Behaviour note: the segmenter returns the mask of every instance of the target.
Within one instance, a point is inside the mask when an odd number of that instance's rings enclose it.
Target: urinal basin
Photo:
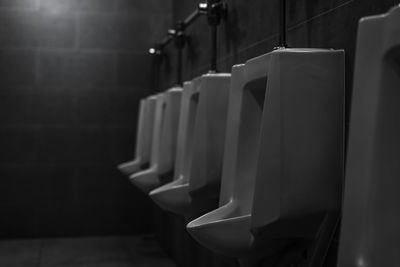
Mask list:
[[[172,212],[178,214],[185,214],[189,212],[191,200],[189,196],[188,191],[189,186],[187,181],[181,178],[169,183],[164,185],[151,191],[149,195],[154,202],[164,210]]]
[[[129,179],[132,183],[133,184],[144,192],[148,192],[159,185],[160,183],[159,178],[158,167],[153,165],[148,169],[132,174],[129,178]]]
[[[153,130],[154,115],[155,109],[155,104],[157,100],[157,96],[152,96],[141,100],[137,125],[136,142],[135,157],[133,160],[120,164],[117,168],[124,174],[129,176],[134,173],[143,169],[148,168],[150,161],[151,148],[152,142],[151,138]]]
[[[259,253],[265,256],[273,254],[280,250],[287,242],[279,239],[273,240],[274,239],[269,240],[269,243],[263,243],[263,246],[255,248],[253,245],[253,237],[250,232],[251,226],[251,214],[241,211],[238,205],[237,201],[230,201],[229,203],[198,218],[190,222],[187,226],[187,230],[194,239],[202,245],[216,252],[227,256],[239,258],[245,257]]]
[[[189,193],[192,200],[191,211],[190,217],[198,216],[218,207],[218,200],[220,189],[221,177],[223,162],[223,155],[225,143],[225,137],[227,121],[228,106],[231,76],[230,73],[210,73],[201,76],[202,80],[198,111],[197,112],[194,134],[193,152],[190,169],[188,173],[189,185]]]
[[[190,222],[187,226],[188,232],[203,246],[218,253],[234,257],[241,257],[251,253],[252,236],[250,231],[251,223],[251,215],[250,210],[247,206],[251,205],[252,191],[253,172],[256,160],[255,151],[257,144],[262,107],[257,101],[259,93],[244,86],[246,83],[245,79],[248,72],[245,65],[237,65],[232,68],[232,81],[230,89],[229,103],[226,134],[224,149],[224,158],[222,174],[222,181],[219,199],[220,203],[220,207]],[[265,82],[261,80],[256,85],[257,89],[265,90]],[[260,76],[265,75],[265,71],[261,71]],[[267,61],[264,65],[268,66]],[[253,88],[255,84],[251,84]],[[256,77],[254,79],[260,80]]]
[[[142,169],[143,163],[142,164],[142,159],[141,157],[137,157],[132,161],[126,162],[119,165],[118,164],[118,168],[123,174],[127,175],[130,175]]]
[[[385,266],[391,267],[399,266],[400,258],[399,248],[400,240],[400,218],[399,213],[400,191],[399,177],[400,173],[399,154],[400,145],[399,102],[400,97],[399,90],[400,82],[399,61],[400,41],[399,36],[400,26],[400,7],[398,5],[385,14],[363,18],[359,21],[358,30],[351,111],[346,168],[346,175],[343,205],[343,218],[341,228],[338,258],[338,267]]]
[[[251,214],[239,214],[237,204],[236,202],[229,202],[229,203],[198,218],[192,221],[187,225],[187,229],[191,236],[202,245],[214,251],[224,255],[236,257],[248,253],[250,250],[252,241],[252,237],[250,232],[251,218]]]
[[[188,192],[188,175],[192,154],[194,126],[195,125],[197,109],[199,100],[199,94],[201,82],[201,78],[199,77],[189,82],[185,81],[180,110],[180,116],[178,132],[178,137],[175,164],[175,171],[174,176],[175,180],[151,191],[149,195],[154,201],[159,206],[164,210],[179,214],[186,214],[189,210],[191,201]]]
[[[186,137],[182,134],[181,139],[184,143],[182,148],[184,159],[182,162],[182,173],[176,181],[165,185],[152,191],[149,195],[162,209],[182,215],[188,219],[194,218],[211,210],[218,205],[218,199],[220,178],[226,121],[230,79],[230,74],[224,73],[217,74],[206,74],[192,81],[192,88],[184,88],[181,113],[182,132],[185,133],[186,128]],[[182,151],[178,151],[177,155],[182,155]],[[179,165],[175,169],[180,170]]]
[[[153,141],[150,168],[131,175],[130,180],[133,184],[146,193],[148,193],[155,188],[163,184],[163,178],[167,178],[171,176],[175,155],[177,135],[177,129],[179,117],[179,109],[182,90],[181,88],[173,88],[159,96],[157,101],[155,118],[153,136]]]
[[[341,194],[341,184],[343,180],[344,128],[343,114],[344,100],[344,54],[343,50],[323,49],[303,49],[292,48],[276,50],[270,53],[270,67],[261,126],[260,141],[258,145],[258,159],[252,208],[252,227],[255,238],[314,238],[325,215],[329,212],[339,211]]]

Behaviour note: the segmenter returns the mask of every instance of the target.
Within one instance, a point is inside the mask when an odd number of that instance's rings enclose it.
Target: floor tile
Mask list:
[[[158,266],[173,267],[175,266],[162,250],[157,242],[151,238],[136,236],[131,237],[99,237],[77,238],[49,239],[43,240],[40,267],[119,267],[149,267]]]
[[[40,240],[0,240],[0,266],[9,267],[36,267],[39,261],[40,250],[41,242]]]
[[[52,239],[48,239],[43,241],[41,264],[43,266],[72,265],[75,264],[103,262],[122,260],[129,260],[134,256],[129,253],[131,248],[134,248],[138,238],[122,238],[106,237],[107,238],[94,237],[90,238],[74,238]]]

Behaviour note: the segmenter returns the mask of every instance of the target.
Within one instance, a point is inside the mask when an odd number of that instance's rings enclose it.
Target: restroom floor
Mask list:
[[[0,266],[3,267],[157,267],[177,267],[172,261],[163,251],[156,240],[150,237],[136,236],[131,236],[127,237],[97,237],[75,238],[42,239],[12,240],[0,240]]]

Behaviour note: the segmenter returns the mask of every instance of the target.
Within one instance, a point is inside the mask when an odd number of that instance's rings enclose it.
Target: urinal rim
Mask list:
[[[119,170],[121,168],[122,168],[127,165],[132,165],[141,164],[142,162],[142,157],[140,156],[138,156],[129,161],[125,162],[122,163],[118,165]]]
[[[143,174],[154,173],[158,176],[159,175],[158,170],[159,172],[158,164],[156,163],[154,164],[152,164],[148,169],[142,170],[133,174],[129,176],[130,181],[131,180],[143,175]]]
[[[212,216],[216,214],[220,211],[224,209],[228,209],[230,205],[231,206],[234,205],[234,207],[232,207],[232,211],[229,213],[232,214],[238,207],[237,200],[233,200],[216,209],[209,212],[193,220],[187,224],[187,229],[201,227],[209,225],[221,224],[223,222],[229,222],[240,221],[248,219],[251,221],[252,214],[250,213],[238,216],[231,217],[227,217],[224,219],[217,217],[220,219],[209,221],[205,221],[204,223],[198,224],[198,223],[202,221],[206,218]],[[248,230],[250,236],[251,235],[250,228],[250,226]]]
[[[190,185],[186,182],[187,183],[177,184],[176,185],[173,183],[182,182],[180,178],[171,182],[161,186],[157,188],[156,188],[149,193],[149,195],[154,195],[162,193],[169,191],[175,191],[179,189],[181,189],[185,187],[187,187]],[[171,184],[174,184],[172,187]]]
[[[201,79],[204,78],[214,78],[212,77],[219,78],[224,78],[231,77],[231,73],[227,72],[219,73],[214,73],[211,72],[203,74],[202,75],[198,77],[196,77]]]

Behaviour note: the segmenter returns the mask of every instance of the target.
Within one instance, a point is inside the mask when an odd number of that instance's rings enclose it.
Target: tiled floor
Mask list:
[[[155,240],[148,237],[133,236],[129,237],[99,237],[77,238],[47,239],[23,240],[6,240],[0,241],[0,266],[3,267],[174,267],[176,266],[166,255]]]

